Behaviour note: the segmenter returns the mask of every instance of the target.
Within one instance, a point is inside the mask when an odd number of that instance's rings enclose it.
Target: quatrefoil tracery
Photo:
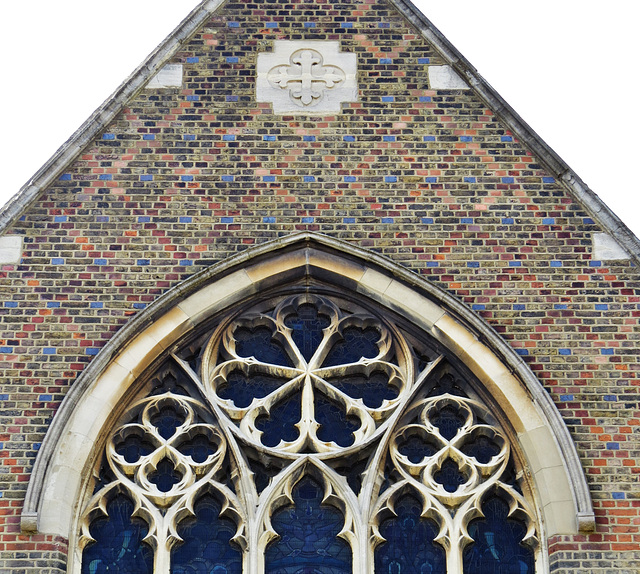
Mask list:
[[[397,337],[374,316],[360,309],[348,314],[326,298],[301,295],[285,299],[271,312],[256,312],[244,315],[227,327],[220,341],[213,339],[205,353],[203,364],[203,380],[207,393],[238,426],[243,435],[253,444],[289,453],[318,452],[334,452],[339,448],[369,440],[397,407],[408,388],[410,362]],[[279,442],[266,437],[264,426],[279,409],[288,411],[290,430],[282,432]],[[339,439],[329,428],[333,425],[342,426]]]

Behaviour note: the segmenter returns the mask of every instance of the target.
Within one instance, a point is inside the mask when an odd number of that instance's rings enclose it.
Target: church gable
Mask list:
[[[617,471],[637,465],[631,443],[637,364],[638,240],[482,79],[466,60],[409,4],[400,0],[337,0],[313,2],[257,0],[252,2],[203,2],[0,215],[6,235],[0,243],[4,297],[1,357],[5,377],[2,392],[10,407],[3,439],[11,446],[10,521],[4,530],[13,542],[21,541],[18,524],[35,459],[51,418],[82,373],[102,372],[126,344],[122,339],[138,316],[143,331],[157,318],[144,313],[168,291],[177,299],[199,272],[231,260],[241,269],[245,250],[301,233],[353,245],[363,260],[390,261],[386,279],[418,275],[450,298],[452,321],[464,317],[469,331],[450,345],[462,365],[468,356],[481,365],[483,356],[475,347],[492,340],[492,358],[527,401],[534,380],[531,408],[559,427],[539,430],[562,455],[547,467],[536,460],[532,466],[542,488],[553,488],[553,478],[562,475],[563,492],[543,492],[537,499],[552,539],[541,542],[552,558],[541,558],[535,573],[587,568],[581,547],[617,552],[616,568],[628,567],[623,536],[600,546],[584,532],[594,525],[584,472],[596,513],[629,509],[633,474],[618,478]],[[55,529],[27,536],[51,561],[61,556],[56,572],[66,572],[68,539]],[[485,380],[468,365],[502,409],[516,408],[499,400],[503,378]],[[82,447],[88,461],[95,455],[93,443],[112,431],[105,422]],[[65,495],[65,523],[74,524],[76,494]],[[29,498],[23,525],[34,531],[36,502]],[[563,495],[569,518],[544,501]],[[520,449],[533,458],[537,426]],[[392,296],[383,289],[377,304],[395,309]],[[622,515],[610,515],[610,525],[624,527]],[[277,284],[279,274],[270,268],[268,289]],[[57,500],[47,506],[50,518],[58,515]],[[73,468],[74,485],[85,478]],[[259,297],[260,287],[242,295]],[[349,278],[354,294],[360,281]]]

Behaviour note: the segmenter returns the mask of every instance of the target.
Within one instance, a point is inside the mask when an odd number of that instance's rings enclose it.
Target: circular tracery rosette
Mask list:
[[[412,373],[409,351],[400,334],[385,326],[381,319],[360,308],[343,309],[324,297],[299,295],[283,300],[273,309],[251,311],[241,316],[212,337],[203,356],[202,380],[208,395],[234,423],[241,436],[259,448],[286,453],[329,453],[363,444],[374,437],[405,396]]]

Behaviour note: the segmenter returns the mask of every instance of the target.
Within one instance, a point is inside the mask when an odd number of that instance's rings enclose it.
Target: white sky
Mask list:
[[[636,234],[640,237],[640,172],[638,153],[640,130],[637,27],[640,20],[639,0],[537,0],[528,3],[511,0],[416,0],[418,6],[512,106]],[[2,51],[0,103],[1,132],[0,143],[0,204],[5,203],[108,96],[196,4],[199,0],[110,0],[106,3],[89,0],[2,0],[0,7],[0,47]]]

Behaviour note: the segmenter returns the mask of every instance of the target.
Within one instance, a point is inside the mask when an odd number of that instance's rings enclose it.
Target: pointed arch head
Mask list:
[[[503,412],[516,436],[537,493],[547,536],[592,530],[595,524],[590,495],[579,459],[569,432],[548,394],[520,357],[487,323],[443,290],[381,256],[325,236],[307,233],[293,235],[253,248],[209,268],[171,289],[117,333],[73,385],[49,429],[37,458],[29,485],[22,517],[24,531],[37,531],[69,537],[74,520],[75,507],[97,448],[122,403],[127,400],[136,380],[153,364],[201,326],[233,306],[271,290],[303,285],[330,286],[357,298],[372,301],[434,338],[472,372]]]

